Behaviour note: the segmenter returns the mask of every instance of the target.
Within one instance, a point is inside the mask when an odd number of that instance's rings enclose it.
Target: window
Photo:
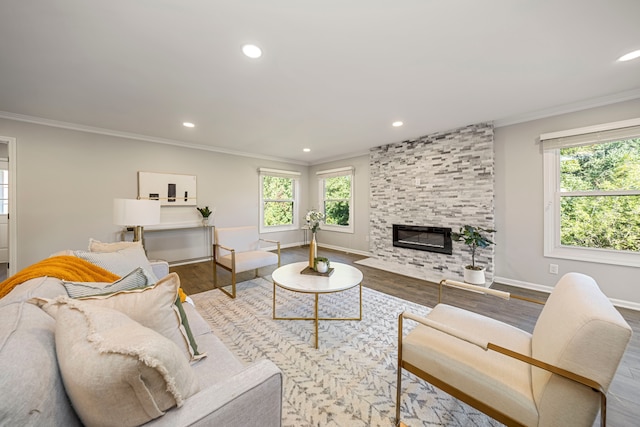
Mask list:
[[[300,172],[285,171],[261,168],[260,171],[260,213],[261,217],[260,228],[260,232],[272,232],[298,229],[298,206],[299,180]]]
[[[4,169],[1,169],[1,167],[7,167],[0,165],[0,214],[9,214],[8,207],[9,193],[8,188],[9,190],[8,175],[8,170]],[[5,163],[6,166],[6,162],[0,162],[0,163]]]
[[[640,266],[640,118],[570,131],[541,135],[544,151],[545,183],[545,256],[622,265]]]
[[[320,210],[325,214],[325,223],[322,228],[326,230],[354,233],[353,216],[353,193],[354,169],[350,167],[317,172],[319,183]]]

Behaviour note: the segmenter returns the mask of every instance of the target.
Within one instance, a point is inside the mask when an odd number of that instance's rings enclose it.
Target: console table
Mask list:
[[[207,249],[205,258],[209,260],[213,259],[213,233],[215,226],[213,225],[204,225],[200,222],[190,222],[186,223],[170,223],[153,225],[144,227],[144,233],[154,233],[158,232],[195,229],[201,229],[205,231],[205,244]],[[121,232],[121,239],[122,241],[126,240],[126,234],[134,231],[132,227],[124,227]],[[202,257],[185,259],[173,261],[171,263],[184,263],[201,259]]]

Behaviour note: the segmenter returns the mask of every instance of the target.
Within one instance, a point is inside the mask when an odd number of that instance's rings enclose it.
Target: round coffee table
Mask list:
[[[331,266],[334,270],[330,276],[307,274],[300,274],[308,265],[307,261],[283,265],[272,273],[273,285],[273,320],[313,320],[315,324],[315,348],[318,348],[318,321],[323,320],[362,320],[362,285],[363,275],[361,271],[354,267],[346,264],[331,262]],[[318,316],[319,295],[344,291],[350,289],[359,285],[359,316],[348,318],[327,318]],[[303,318],[299,317],[276,317],[276,291],[277,287],[300,293],[309,293],[315,295],[314,317]]]

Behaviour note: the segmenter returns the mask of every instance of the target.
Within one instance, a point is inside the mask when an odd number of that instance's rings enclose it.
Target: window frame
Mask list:
[[[560,149],[573,146],[598,144],[621,140],[638,138],[637,134],[640,127],[640,119],[633,119],[624,121],[541,135],[540,140],[543,146],[544,188],[544,256],[547,257],[616,265],[640,267],[640,252],[622,251],[607,249],[568,246],[560,244],[561,198],[585,195],[586,192],[561,192],[560,183],[561,176],[560,167]],[[640,193],[635,191],[591,191],[587,194],[594,196],[607,196],[634,195]]]
[[[260,233],[270,233],[295,230],[299,230],[300,182],[301,172],[263,168],[259,168],[259,229]],[[264,207],[266,202],[289,202],[293,202],[292,213],[292,224],[269,226],[265,225],[264,220]],[[292,179],[292,185],[293,199],[264,199],[264,176]]]
[[[321,228],[322,230],[353,234],[355,229],[354,204],[355,170],[353,166],[339,168],[315,172],[318,180],[319,209],[325,216],[325,222],[326,220],[325,202],[329,199],[326,198],[325,185],[326,179],[341,176],[350,176],[350,198],[348,199],[349,206],[349,225],[345,226],[323,223]],[[339,199],[342,200],[347,200],[347,199]]]

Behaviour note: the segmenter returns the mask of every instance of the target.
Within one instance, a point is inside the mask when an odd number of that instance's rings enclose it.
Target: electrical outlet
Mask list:
[[[549,264],[549,273],[552,274],[558,274],[558,265],[556,264]]]

